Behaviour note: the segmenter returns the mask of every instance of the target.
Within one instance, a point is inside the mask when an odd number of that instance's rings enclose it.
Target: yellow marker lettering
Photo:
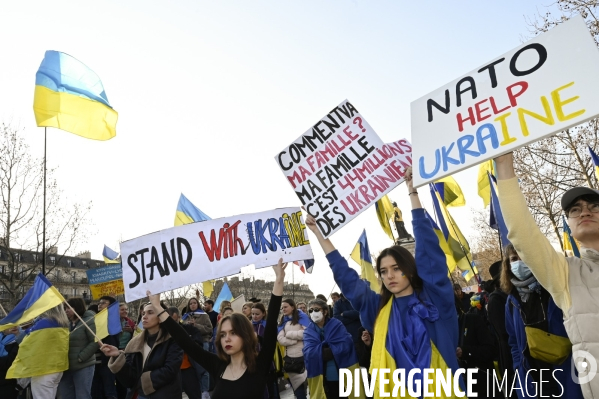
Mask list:
[[[527,125],[524,115],[528,115],[545,123],[549,125],[554,125],[555,121],[550,108],[549,102],[545,96],[541,96],[541,102],[546,115],[543,116],[532,111],[527,110],[522,108],[518,108],[518,117],[523,135],[525,137],[529,135],[529,131]]]
[[[302,245],[306,245],[309,244],[309,240],[307,238],[306,240],[306,235],[304,232],[306,227],[304,223],[302,222],[301,215],[302,215],[301,211],[297,213],[298,223],[299,221],[300,232]]]
[[[508,112],[494,119],[494,121],[499,121],[501,124],[501,129],[504,140],[499,144],[502,146],[509,144],[517,140],[516,138],[510,136],[509,134],[508,127],[506,122],[506,118],[511,115],[511,112]]]
[[[576,117],[584,114],[586,110],[584,109],[576,111],[568,115],[564,115],[563,106],[579,99],[579,96],[575,96],[564,100],[561,99],[559,91],[560,91],[574,85],[574,82],[570,82],[570,83],[560,87],[551,92],[551,96],[556,112],[557,119],[560,121],[565,121]]]
[[[297,245],[291,224],[290,219],[288,214],[285,213],[282,215],[285,227],[286,230],[288,235],[291,247],[296,247]]]

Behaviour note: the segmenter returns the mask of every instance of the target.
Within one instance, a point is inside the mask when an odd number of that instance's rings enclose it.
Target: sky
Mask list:
[[[72,203],[93,201],[91,235],[75,252],[89,250],[99,260],[104,243],[118,251],[118,242],[171,227],[180,192],[213,219],[301,204],[273,158],[277,154],[344,99],[349,98],[385,143],[410,137],[410,103],[531,38],[529,21],[552,2],[507,0],[498,2],[356,0],[256,1],[117,1],[87,2],[58,0],[13,2],[0,10],[0,48],[4,58],[0,80],[0,120],[20,126],[34,156],[43,157],[43,129],[36,127],[32,109],[35,74],[46,50],[64,51],[85,63],[101,77],[110,103],[119,114],[116,138],[101,143],[55,129],[48,129],[48,167],[59,167],[55,175],[66,199]],[[380,227],[372,206],[330,238],[342,255],[348,257],[363,229],[367,232],[371,252],[376,253],[392,244]],[[484,207],[476,189],[477,167],[453,175],[464,190],[468,205],[450,211],[470,241],[477,235],[472,229],[472,210]],[[296,283],[308,284],[314,293],[328,295],[336,286],[323,253],[315,239],[311,240],[316,262],[313,275],[292,274]],[[403,183],[388,195],[402,208],[408,229],[412,232],[408,193]],[[274,279],[273,271],[256,270],[256,278]],[[428,189],[419,189],[425,206],[431,210]]]

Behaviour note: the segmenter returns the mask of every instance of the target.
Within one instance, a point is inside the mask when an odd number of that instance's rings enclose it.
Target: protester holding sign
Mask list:
[[[496,158],[499,198],[505,221],[509,231],[508,237],[521,259],[543,287],[550,293],[556,304],[564,313],[564,325],[569,338],[573,345],[573,358],[579,372],[578,377],[572,377],[580,383],[585,398],[599,398],[599,378],[595,378],[599,356],[599,285],[599,276],[596,270],[599,268],[599,191],[584,187],[577,187],[569,190],[562,196],[561,205],[569,220],[572,236],[579,241],[581,258],[575,257],[567,257],[555,251],[550,242],[540,230],[529,211],[525,200],[520,190],[513,166],[513,154],[511,153]]]
[[[355,270],[351,268],[329,240],[323,237],[311,215],[307,217],[306,224],[316,236],[328,259],[336,282],[350,302],[360,313],[362,324],[368,331],[374,331],[374,337],[370,373],[384,369],[402,369],[407,370],[432,368],[452,371],[452,377],[459,366],[456,357],[458,326],[454,304],[452,284],[447,277],[446,257],[439,245],[439,240],[412,184],[412,172],[410,167],[406,172],[406,181],[411,202],[414,232],[416,243],[416,260],[407,249],[400,246],[393,246],[382,251],[377,259],[376,269],[383,283],[379,294],[372,291],[368,282],[363,281]],[[375,383],[374,394],[377,399],[380,394],[380,388],[390,393],[394,383],[380,387],[378,378]],[[418,383],[425,389],[421,382],[415,381],[416,390],[413,386],[407,387],[418,392]],[[434,382],[427,388],[433,392],[437,390]],[[457,394],[453,388],[451,398]]]
[[[207,370],[216,379],[212,399],[227,399],[231,398],[248,399],[263,399],[267,388],[267,379],[274,354],[277,340],[277,318],[282,299],[286,263],[281,258],[276,266],[272,266],[276,275],[269,306],[265,332],[260,353],[256,354],[258,341],[251,323],[244,315],[236,313],[223,317],[218,326],[215,344],[217,351],[217,356],[205,350],[188,336],[185,330],[164,313],[160,315],[160,322],[189,356]],[[160,294],[152,295],[148,292],[151,302],[157,306],[160,302]]]

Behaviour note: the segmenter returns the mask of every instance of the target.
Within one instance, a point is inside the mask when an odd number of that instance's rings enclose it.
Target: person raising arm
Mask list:
[[[276,276],[268,309],[266,326],[260,354],[256,352],[258,341],[251,323],[247,317],[242,314],[234,313],[222,318],[218,327],[215,342],[217,354],[213,354],[205,350],[193,340],[189,336],[182,327],[166,314],[160,314],[160,321],[175,340],[188,355],[208,371],[216,381],[211,399],[237,398],[242,399],[263,399],[267,386],[267,379],[274,354],[277,340],[277,318],[281,304],[282,298],[286,264],[280,259],[277,265],[273,266]],[[158,304],[160,300],[160,294],[152,295],[148,292],[151,302]]]
[[[599,357],[599,272],[599,195],[599,191],[586,187],[576,187],[566,191],[561,198],[561,206],[570,226],[572,235],[580,244],[580,257],[566,257],[556,251],[537,225],[529,210],[525,199],[519,187],[513,164],[513,154],[509,153],[495,158],[498,183],[498,197],[508,231],[508,237],[522,261],[525,268],[530,270],[537,280],[552,296],[556,304],[564,312],[564,324],[574,352],[581,351],[575,359],[581,380],[587,375],[591,367]],[[580,384],[585,398],[599,398],[599,378],[589,378],[588,383]]]

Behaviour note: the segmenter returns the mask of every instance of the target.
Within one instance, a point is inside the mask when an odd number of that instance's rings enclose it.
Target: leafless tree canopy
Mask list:
[[[42,257],[37,255],[35,263],[21,263],[21,251],[32,251],[38,254],[42,253],[43,187],[43,160],[33,158],[27,145],[17,129],[7,123],[0,123],[0,225],[0,249],[6,265],[0,279],[0,288],[10,296],[13,305],[22,297],[28,285],[41,270]],[[91,207],[91,201],[88,205],[74,204],[66,205],[61,196],[61,191],[53,175],[54,169],[47,170],[46,259],[52,251],[58,265],[64,255],[76,249],[76,245],[86,241],[90,225],[88,217]],[[46,261],[46,274],[55,267]],[[59,249],[61,253],[55,253],[55,249]]]

